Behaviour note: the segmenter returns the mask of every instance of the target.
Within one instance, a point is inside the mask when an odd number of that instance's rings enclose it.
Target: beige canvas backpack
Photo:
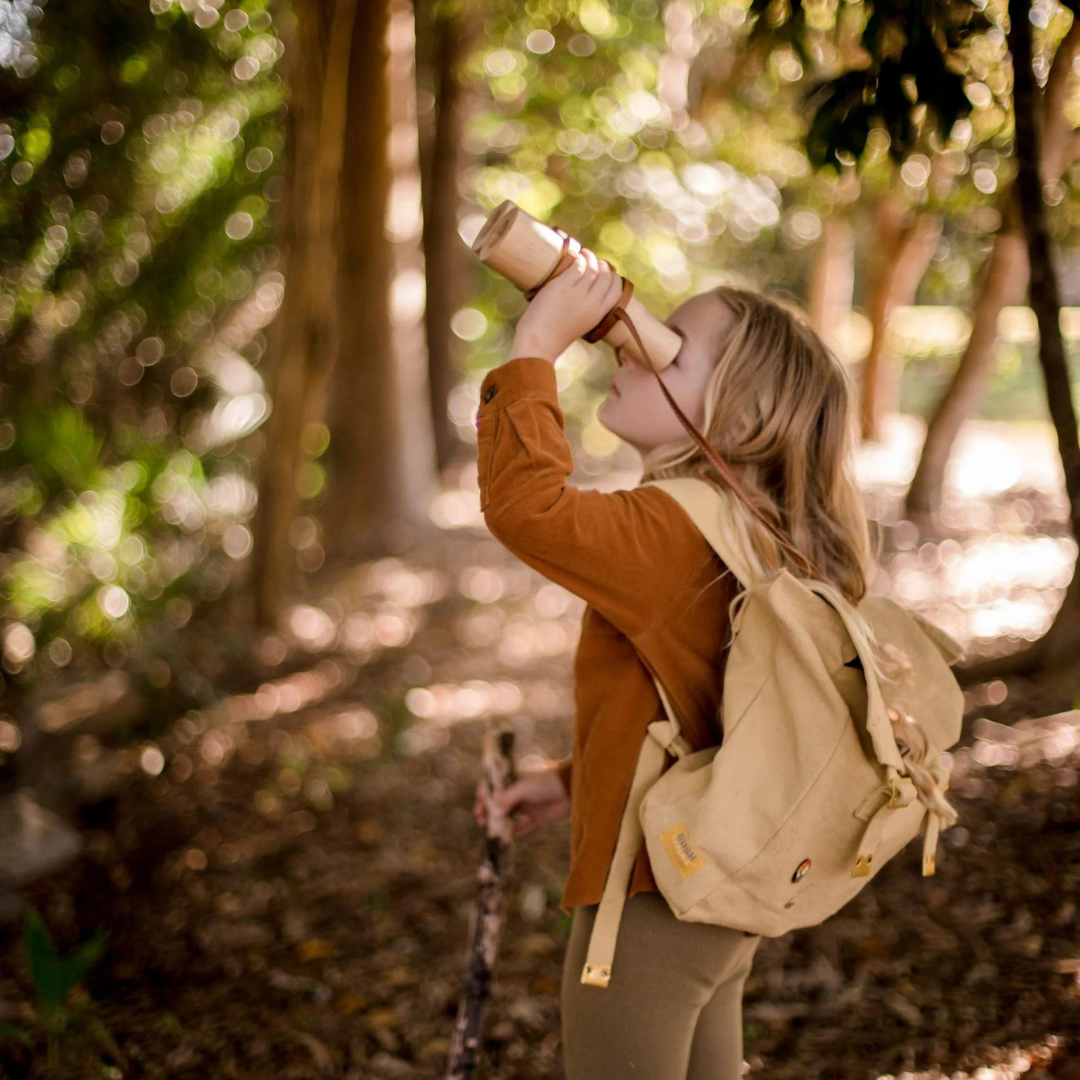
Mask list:
[[[949,665],[962,657],[962,647],[946,633],[886,597],[866,594],[857,607],[878,640],[900,648],[912,661],[913,673],[886,706],[864,632],[852,617],[853,609],[812,578],[797,578],[785,570],[769,582],[755,584],[725,522],[726,495],[705,480],[678,478],[646,482],[672,494],[745,589],[737,598],[722,697],[723,744],[691,753],[664,687],[655,681],[667,718],[651,722],[641,750],[580,982],[603,988],[610,982],[618,928],[635,857],[643,838],[658,887],[679,920],[716,924],[770,937],[821,922],[844,905],[925,826],[922,874],[933,874],[938,832],[956,821],[956,810],[944,799],[949,767],[941,753],[959,739],[964,698]],[[666,750],[677,759],[662,776]]]

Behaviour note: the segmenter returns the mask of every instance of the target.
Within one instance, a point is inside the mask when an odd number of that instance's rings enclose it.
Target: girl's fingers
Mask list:
[[[556,807],[544,804],[531,809],[528,813],[521,818],[519,832],[523,833],[531,831],[535,828],[559,817]]]
[[[599,260],[597,272],[593,286],[608,308],[613,304],[621,292],[622,284],[621,278],[607,260]]]
[[[590,283],[590,292],[594,289],[598,293],[602,295],[607,287],[603,283],[606,281],[610,267],[606,260],[602,260],[591,251],[592,260],[591,266],[592,274],[592,279]],[[597,289],[597,282],[601,283]]]
[[[510,819],[514,835],[524,835],[532,831],[538,826],[562,816],[558,807],[545,800],[535,800],[526,784],[519,787],[520,781],[491,795],[492,805],[497,807]],[[476,787],[473,810],[477,824],[482,828],[486,827],[486,791],[482,783]]]
[[[613,273],[604,295],[605,299],[605,303],[609,303],[609,306],[614,304],[621,294],[623,284],[621,276]]]

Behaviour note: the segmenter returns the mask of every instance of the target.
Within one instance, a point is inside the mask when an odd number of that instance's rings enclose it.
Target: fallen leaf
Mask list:
[[[333,953],[333,948],[329,943],[324,940],[318,939],[312,939],[301,943],[298,947],[298,951],[302,960],[308,961],[328,958]]]

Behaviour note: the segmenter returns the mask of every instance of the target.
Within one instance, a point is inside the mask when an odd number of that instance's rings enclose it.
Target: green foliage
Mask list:
[[[71,992],[89,971],[104,955],[108,934],[100,929],[85,941],[63,956],[57,950],[40,913],[29,904],[26,911],[24,944],[37,999],[37,1016],[48,1037],[50,1063],[55,1065],[58,1052],[58,1041],[74,1020],[81,1016],[85,1003],[72,1005],[68,999]]]
[[[808,86],[808,104],[813,115],[806,148],[815,167],[862,158],[871,128],[878,122],[889,133],[889,155],[897,166],[924,140],[933,135],[947,142],[957,120],[968,115],[973,107],[965,91],[966,72],[962,54],[974,37],[987,34],[995,25],[975,0],[958,0],[929,4],[916,0],[895,0],[864,5],[866,17],[859,45],[868,62]],[[792,0],[786,10],[777,11],[777,0],[752,0],[751,12],[758,17],[750,40],[760,42],[764,37],[794,46],[810,67],[804,40],[817,34],[810,28],[802,0]]]
[[[171,598],[195,590],[198,544],[177,545],[174,538],[186,512],[203,518],[211,490],[201,459],[188,451],[144,440],[135,428],[118,437],[119,464],[104,466],[100,459],[102,439],[76,410],[62,405],[41,416],[25,414],[16,425],[21,437],[11,448],[13,464],[38,480],[31,505],[49,504],[53,510],[27,533],[27,554],[13,554],[6,577],[10,615],[36,627],[46,640],[106,641],[118,636],[130,639],[138,632],[137,615],[163,615]]]
[[[110,3],[39,1],[27,8],[19,45],[0,74],[0,340],[7,358],[0,378],[0,586],[10,615],[28,629],[2,657],[6,673],[23,680],[111,648],[114,662],[143,649],[147,618],[180,626],[196,602],[227,589],[255,500],[250,474],[259,445],[249,438],[269,409],[257,366],[266,345],[262,331],[280,302],[281,279],[269,212],[282,193],[283,85],[275,69],[283,50],[266,0],[247,0],[232,8],[190,8],[168,0],[120,0]]]
[[[42,1016],[49,1026],[55,1026],[65,1013],[68,994],[84,976],[103,956],[108,935],[100,929],[65,956],[61,956],[54,944],[42,917],[34,907],[28,906],[26,913],[25,932],[26,952]]]

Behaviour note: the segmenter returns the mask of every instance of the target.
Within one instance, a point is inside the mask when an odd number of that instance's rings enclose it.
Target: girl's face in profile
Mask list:
[[[704,393],[732,319],[731,311],[718,295],[705,293],[689,299],[671,313],[665,323],[684,337],[683,346],[673,362],[658,374],[668,391],[689,420],[700,430],[704,420]],[[597,412],[597,419],[609,430],[636,448],[642,455],[660,445],[685,437],[687,433],[659,386],[654,372],[620,350],[621,366],[614,372],[611,387]]]

